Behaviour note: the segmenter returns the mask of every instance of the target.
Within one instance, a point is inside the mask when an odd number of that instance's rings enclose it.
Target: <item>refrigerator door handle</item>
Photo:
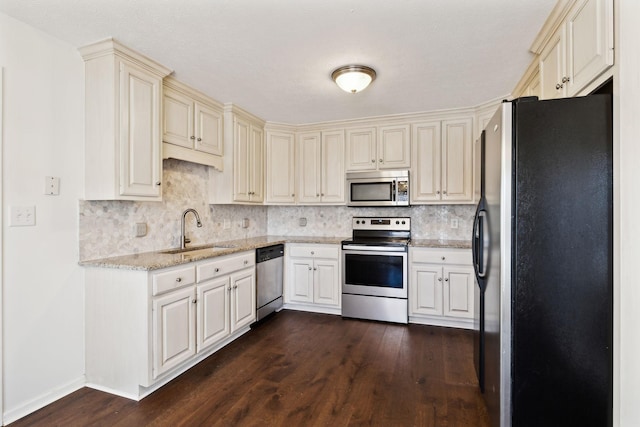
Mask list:
[[[484,208],[484,198],[478,204],[473,224],[472,249],[474,272],[479,285],[482,288],[484,284],[484,279],[486,276],[486,256],[484,248],[486,211]]]

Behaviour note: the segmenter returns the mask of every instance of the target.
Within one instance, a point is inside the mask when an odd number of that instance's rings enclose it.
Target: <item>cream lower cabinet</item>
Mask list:
[[[209,355],[249,330],[249,325],[255,321],[255,251],[250,251],[150,272],[143,271],[88,267],[85,272],[86,288],[85,296],[86,316],[86,377],[88,386],[137,400],[142,398]]]
[[[454,249],[410,248],[409,303],[409,322],[435,325],[468,328],[473,328],[475,282],[470,250]]]
[[[412,131],[411,204],[473,203],[473,143],[472,139],[473,119],[469,117],[464,118],[418,123],[413,123]]]
[[[340,314],[341,300],[340,249],[339,245],[321,245],[287,244],[287,269],[286,276],[285,307],[301,310],[334,314]]]

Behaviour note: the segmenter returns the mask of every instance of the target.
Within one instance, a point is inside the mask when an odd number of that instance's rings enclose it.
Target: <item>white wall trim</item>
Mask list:
[[[3,230],[4,226],[3,185],[4,181],[3,170],[3,136],[4,132],[3,119],[3,106],[4,102],[3,91],[4,82],[3,75],[3,68],[0,64],[0,425],[4,425],[4,356],[4,343],[3,332],[4,328],[3,321],[3,309],[4,279],[4,275],[3,264],[4,254],[3,250],[4,246]]]
[[[83,376],[71,382],[56,388],[33,399],[18,407],[11,410],[4,414],[3,425],[9,424],[42,408],[78,390],[84,387],[86,382],[85,377]]]

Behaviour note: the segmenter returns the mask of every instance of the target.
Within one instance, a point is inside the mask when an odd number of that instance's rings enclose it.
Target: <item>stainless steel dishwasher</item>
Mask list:
[[[283,268],[284,244],[280,244],[256,249],[256,286],[257,322],[268,315],[279,309],[283,306]]]

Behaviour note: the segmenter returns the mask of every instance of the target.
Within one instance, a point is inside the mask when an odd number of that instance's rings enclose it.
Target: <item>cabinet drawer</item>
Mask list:
[[[294,257],[307,257],[318,258],[339,259],[340,249],[338,246],[331,246],[299,245],[289,247],[289,256]]]
[[[235,271],[254,266],[255,264],[255,254],[254,250],[249,252],[245,252],[239,255],[233,255],[226,257],[217,258],[197,265],[197,279],[198,283],[213,278],[229,274]]]
[[[472,257],[471,250],[463,249],[454,250],[452,249],[444,249],[418,248],[411,248],[412,256],[412,262],[417,263],[430,263],[446,265],[472,265]]]
[[[152,295],[157,295],[195,283],[195,269],[193,265],[187,267],[160,273],[154,274],[152,278]]]

